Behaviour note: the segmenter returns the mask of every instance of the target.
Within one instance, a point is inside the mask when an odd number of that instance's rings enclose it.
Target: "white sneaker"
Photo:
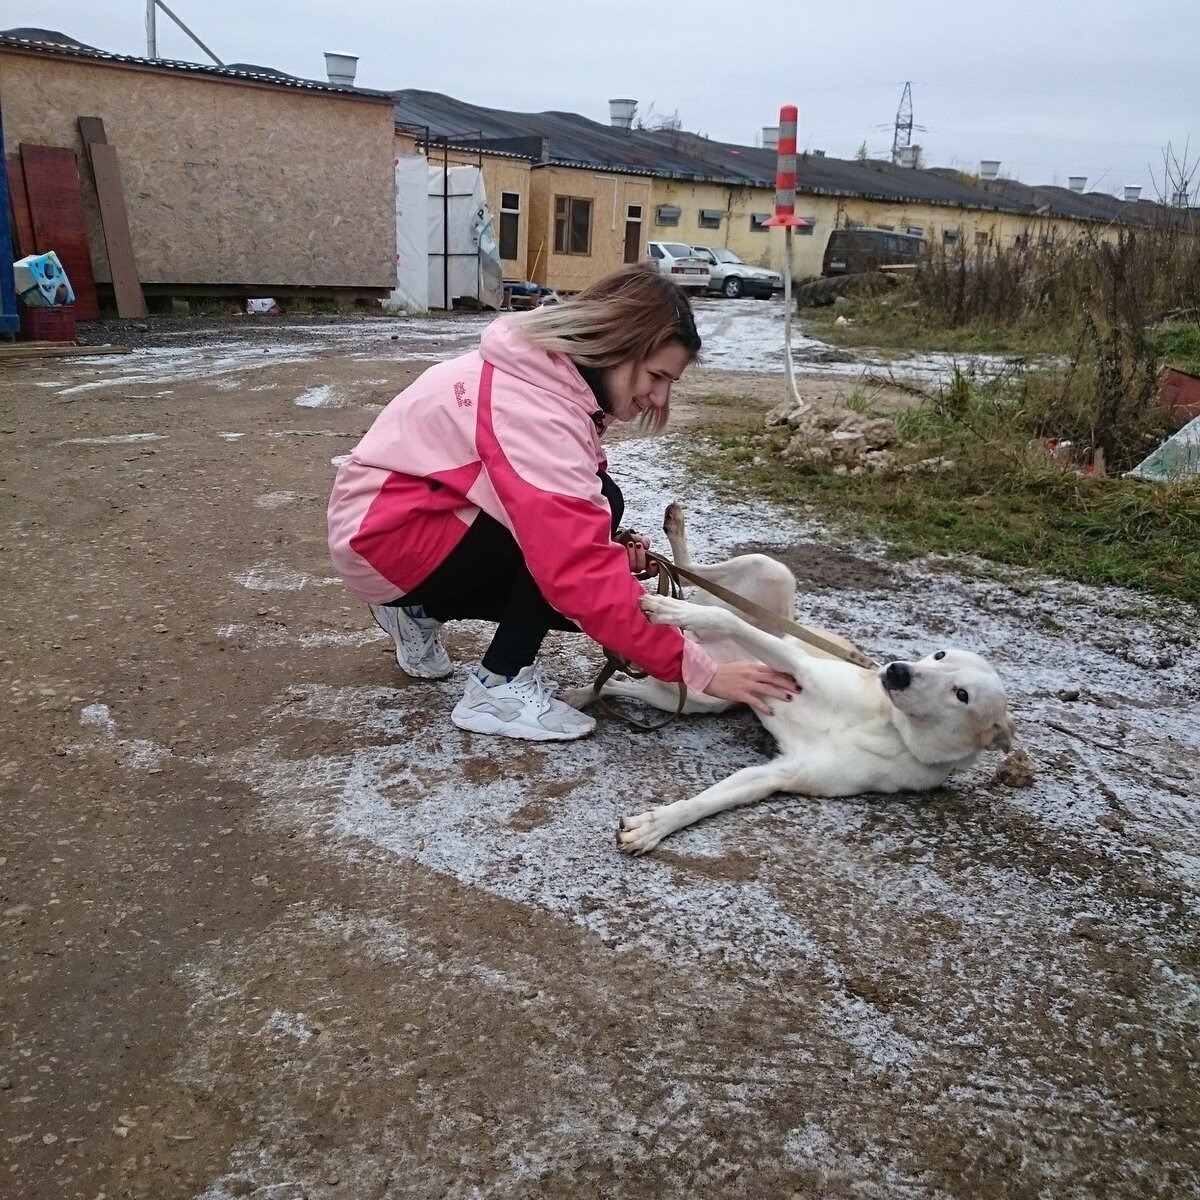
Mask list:
[[[435,622],[420,623],[401,608],[392,606],[370,605],[370,611],[376,622],[394,641],[396,660],[401,669],[411,676],[428,679],[439,679],[448,676],[452,670],[451,661],[441,641],[440,626]]]
[[[554,698],[555,684],[544,676],[537,665],[523,668],[512,680],[486,686],[473,672],[469,673],[463,697],[452,712],[452,721],[458,728],[478,733],[495,734],[526,740],[573,740],[591,733],[595,727],[594,719]]]

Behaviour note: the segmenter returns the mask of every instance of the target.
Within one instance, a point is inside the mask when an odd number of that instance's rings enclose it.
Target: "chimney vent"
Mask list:
[[[780,128],[777,124],[776,126],[766,126],[762,127],[762,144],[764,148],[771,149],[777,149]]]
[[[335,52],[325,52],[325,60],[327,77],[330,84],[337,86],[352,87],[355,81],[358,57],[353,55]]]
[[[1071,191],[1077,193],[1083,193],[1085,189],[1087,180],[1087,176],[1070,176],[1068,179],[1068,186]]]
[[[1124,200],[1128,202],[1135,202],[1140,199],[1141,185],[1125,185],[1124,190]]]
[[[637,109],[637,101],[633,99],[609,99],[610,115],[610,125],[615,128],[630,129]]]
[[[983,180],[994,180],[998,178],[1000,164],[1000,160],[980,160],[979,177]]]

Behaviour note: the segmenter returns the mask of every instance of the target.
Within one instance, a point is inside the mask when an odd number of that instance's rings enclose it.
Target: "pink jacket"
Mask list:
[[[630,573],[625,549],[610,539],[611,516],[596,473],[606,466],[595,396],[570,359],[531,346],[501,317],[484,330],[479,350],[431,368],[387,406],[338,471],[328,508],[328,539],[333,564],[350,589],[368,603],[389,603],[418,585],[448,556],[481,510],[513,532],[532,575],[550,604],[596,641],[667,683],[683,680],[691,690],[704,690],[716,668],[711,656],[673,627],[650,625],[638,606],[643,590]]]

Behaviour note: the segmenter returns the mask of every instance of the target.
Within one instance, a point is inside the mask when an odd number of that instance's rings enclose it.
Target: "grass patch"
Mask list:
[[[1185,323],[1169,323],[1154,331],[1150,339],[1158,359],[1164,363],[1190,373],[1200,375],[1200,321]]]
[[[933,552],[969,555],[1008,565],[1032,567],[1044,573],[1093,585],[1119,585],[1152,595],[1200,603],[1200,482],[1155,486],[1121,478],[1084,476],[1042,453],[1031,454],[1012,411],[994,397],[988,405],[973,404],[966,421],[924,405],[904,419],[904,434],[916,442],[903,453],[911,459],[940,455],[954,459],[956,470],[940,474],[885,472],[845,475],[793,468],[778,457],[790,431],[764,429],[756,418],[714,421],[688,450],[693,467],[732,495],[758,494],[783,505],[811,505],[837,528],[859,539],[884,541],[899,558]]]
[[[929,313],[907,301],[905,292],[851,298],[846,306],[803,310],[799,315],[801,330],[807,335],[843,348],[868,348],[908,353],[1003,354],[1034,358],[1069,353],[1073,347],[1070,333],[1041,324],[1006,325],[983,318],[950,328],[932,319]],[[837,317],[845,315],[846,324],[837,325]]]

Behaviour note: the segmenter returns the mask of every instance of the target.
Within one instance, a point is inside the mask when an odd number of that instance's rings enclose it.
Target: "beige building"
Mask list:
[[[76,119],[99,117],[118,156],[137,273],[146,293],[370,296],[386,294],[394,284],[395,241],[393,160],[394,124],[391,97],[286,77],[114,56],[90,50],[0,37],[0,88],[6,156],[18,154],[21,143],[73,148],[78,158],[93,269],[98,285],[111,281],[97,201]]]

